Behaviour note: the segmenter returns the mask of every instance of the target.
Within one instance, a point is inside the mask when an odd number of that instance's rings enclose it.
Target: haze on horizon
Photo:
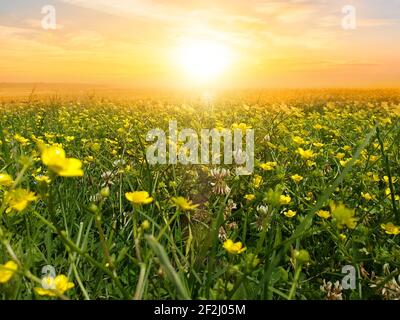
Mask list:
[[[400,87],[400,0],[346,0],[294,0],[288,1],[268,0],[99,0],[14,0],[0,3],[0,82],[33,83],[79,83],[153,87],[169,86],[180,87],[196,85],[199,79],[210,85],[226,87]],[[57,30],[45,30],[40,26],[44,15],[40,12],[45,4],[56,7]],[[342,20],[345,15],[341,10],[346,4],[356,7],[357,29],[347,30],[342,28]],[[209,55],[205,61],[204,55]]]

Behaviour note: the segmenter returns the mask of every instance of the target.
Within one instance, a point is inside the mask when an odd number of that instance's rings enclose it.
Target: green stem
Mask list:
[[[86,300],[90,300],[90,298],[85,287],[82,282],[76,267],[75,262],[72,262],[72,268],[77,281],[80,288],[81,289],[84,296]]]
[[[295,294],[299,277],[300,277],[301,271],[301,265],[297,266],[295,274],[295,275],[290,292],[288,298],[288,300],[292,300]]]
[[[103,251],[103,253],[108,263],[109,268],[115,272],[115,267],[112,261],[105,239],[105,235],[103,229],[101,225],[101,217],[100,213],[96,213],[95,216],[95,223],[99,233],[99,237],[101,246]]]
[[[392,180],[392,176],[388,157],[384,150],[384,144],[381,138],[379,126],[377,124],[376,132],[377,138],[380,145],[380,147],[385,168],[387,172],[390,192],[391,192],[391,197],[392,205],[396,222],[400,224],[400,217],[396,202],[394,188]]]
[[[171,218],[166,224],[160,232],[157,237],[156,240],[159,241],[165,232],[173,222],[179,215],[180,213],[179,209],[177,209],[173,216]]]
[[[140,263],[140,271],[139,278],[135,293],[134,298],[134,300],[141,300],[143,294],[144,288],[145,279],[146,271],[147,271],[146,264],[142,263]]]
[[[123,294],[126,299],[129,295],[117,277],[114,272],[113,272],[97,261],[86,252],[84,252],[65,236],[65,232],[62,231],[57,228],[49,221],[40,214],[34,211],[33,214],[41,220],[45,224],[49,227],[55,232],[57,233],[63,243],[73,251],[87,259],[88,261],[108,275],[114,280],[117,286]]]

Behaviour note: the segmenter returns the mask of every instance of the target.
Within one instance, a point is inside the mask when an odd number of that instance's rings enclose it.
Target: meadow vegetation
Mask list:
[[[110,99],[93,96],[79,99],[48,99],[31,97],[27,100],[2,101],[0,112],[0,299],[400,299],[400,145],[400,90],[316,91],[287,91],[268,93],[240,93],[240,97],[227,94],[214,100],[178,96],[134,99]],[[252,175],[235,176],[235,165],[215,165],[149,164],[146,159],[146,133],[158,127],[166,131],[170,120],[176,120],[179,126],[200,131],[205,128],[251,128],[255,130],[255,168]],[[342,267],[352,265],[356,271],[356,289],[346,291],[341,287]],[[55,277],[42,275],[42,267],[52,265],[56,271]]]

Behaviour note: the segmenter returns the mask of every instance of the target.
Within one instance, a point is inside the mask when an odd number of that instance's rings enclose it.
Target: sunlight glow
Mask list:
[[[229,66],[232,62],[232,54],[228,47],[221,44],[205,41],[192,41],[194,40],[184,42],[179,49],[178,55],[179,63],[186,73],[194,80],[198,82],[202,82],[214,80],[218,76],[222,74]]]

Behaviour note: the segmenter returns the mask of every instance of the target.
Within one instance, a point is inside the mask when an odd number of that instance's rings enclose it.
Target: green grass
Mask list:
[[[0,284],[0,299],[54,299],[40,296],[32,288],[41,286],[42,266],[53,265],[57,274],[65,274],[75,287],[53,298],[74,299],[325,299],[328,295],[319,288],[324,281],[342,281],[342,266],[353,265],[358,273],[357,289],[342,291],[342,299],[393,299],[400,296],[400,288],[392,281],[399,275],[400,249],[398,235],[386,234],[380,225],[391,222],[398,226],[400,150],[398,142],[400,107],[397,93],[356,92],[339,95],[327,92],[302,96],[298,94],[259,98],[252,96],[217,100],[212,107],[195,100],[157,99],[129,101],[105,100],[4,102],[0,111],[0,170],[13,176],[15,183],[0,190],[0,264],[13,260],[19,265],[18,272],[6,283]],[[168,132],[168,120],[177,120],[180,128],[202,129],[223,126],[230,129],[233,123],[244,123],[255,130],[255,170],[251,176],[234,176],[235,165],[149,165],[145,158],[147,143],[144,138],[149,130],[160,127]],[[43,164],[37,143],[38,139],[49,145],[61,144],[67,155],[83,162],[84,176],[68,178],[58,176]],[[321,209],[329,211],[329,202],[340,203],[354,210],[357,221],[355,228],[337,228],[337,218],[324,219],[315,214]],[[5,194],[16,188],[33,191],[39,197],[21,212],[5,210],[10,207]],[[210,169],[219,167],[230,169],[232,174],[224,179],[231,191],[222,195],[214,193]],[[125,197],[126,191],[148,191],[155,201],[147,205],[133,206]],[[247,250],[237,255],[228,253],[223,246],[224,233],[226,238],[242,242]],[[170,200],[178,195],[199,205],[197,209],[189,211],[177,209]],[[315,156],[309,164],[296,152],[299,147],[313,150]],[[33,176],[47,174],[52,180],[49,185],[38,183]],[[282,205],[277,200],[282,193],[291,197],[290,205]],[[269,171],[263,170],[259,164],[276,161],[276,167]],[[296,254],[306,249],[311,259],[303,261]],[[289,209],[297,213],[292,219],[283,214]],[[290,178],[297,173],[304,179],[297,183]],[[100,191],[108,185],[110,195],[101,196]],[[254,176],[263,177],[259,186],[253,182]],[[256,197],[250,202],[243,197],[252,193]],[[305,142],[297,145],[293,137],[301,137]],[[264,213],[256,208],[262,205],[269,208]],[[372,195],[371,201],[362,197],[360,193]],[[25,143],[16,134],[28,139]],[[237,208],[229,208],[233,201]]]

